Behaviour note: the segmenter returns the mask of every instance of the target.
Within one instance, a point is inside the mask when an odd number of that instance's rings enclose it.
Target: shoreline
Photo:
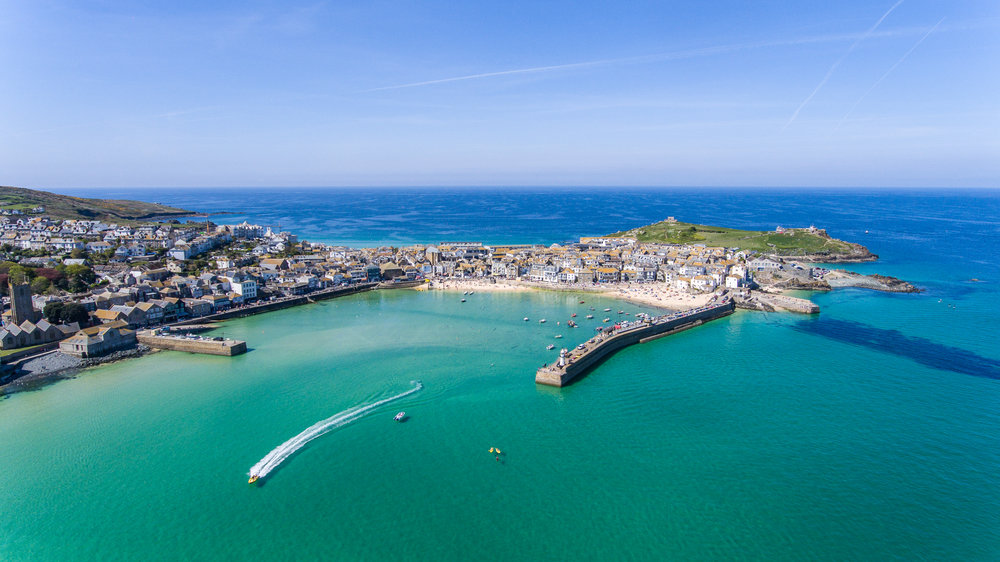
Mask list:
[[[509,280],[494,282],[484,279],[449,279],[432,282],[429,287],[415,288],[417,290],[466,291],[475,290],[485,292],[519,292],[535,290],[545,290],[565,292],[590,293],[626,301],[633,304],[649,306],[674,311],[703,306],[713,297],[714,293],[689,294],[666,286],[662,283],[619,283],[603,285],[583,284],[555,284]]]

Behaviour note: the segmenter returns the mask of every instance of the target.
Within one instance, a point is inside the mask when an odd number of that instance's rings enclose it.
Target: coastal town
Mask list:
[[[248,222],[232,225],[172,221],[147,224],[122,224],[90,220],[60,220],[48,218],[37,207],[29,213],[0,214],[0,285],[6,294],[0,339],[4,363],[52,351],[80,358],[94,358],[137,346],[137,330],[239,316],[373,288],[401,288],[471,290],[522,290],[541,288],[599,292],[673,310],[691,309],[723,296],[746,308],[817,312],[809,301],[772,294],[783,288],[829,289],[825,278],[842,279],[845,274],[740,249],[691,244],[642,243],[631,237],[585,237],[572,244],[534,245],[489,245],[479,242],[444,242],[432,245],[356,248],[300,241],[295,234]]]

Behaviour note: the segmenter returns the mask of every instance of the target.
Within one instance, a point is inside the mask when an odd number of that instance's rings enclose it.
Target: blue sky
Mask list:
[[[30,187],[496,185],[769,186],[1000,186],[1000,1],[984,1],[613,2],[160,2],[0,0],[0,184]]]

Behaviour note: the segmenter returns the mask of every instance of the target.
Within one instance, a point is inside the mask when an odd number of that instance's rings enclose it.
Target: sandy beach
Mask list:
[[[425,290],[472,291],[488,292],[498,291],[558,290],[585,293],[598,293],[605,296],[621,299],[629,302],[674,310],[681,310],[704,305],[712,298],[713,293],[689,294],[672,288],[663,283],[620,283],[596,285],[592,284],[555,284],[508,280],[480,279],[460,279],[450,278],[435,281],[419,288]]]

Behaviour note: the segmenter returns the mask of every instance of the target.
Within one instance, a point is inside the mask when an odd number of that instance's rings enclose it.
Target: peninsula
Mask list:
[[[105,221],[139,221],[163,218],[173,218],[198,215],[194,212],[160,204],[131,200],[97,199],[75,197],[19,187],[0,186],[0,212],[5,216],[25,216],[42,215],[54,219],[100,220]]]
[[[733,307],[769,311],[819,312],[812,301],[780,294],[787,289],[824,290],[847,286],[898,292],[918,291],[899,279],[823,267],[816,262],[871,261],[877,257],[861,245],[834,239],[820,228],[776,228],[774,232],[745,231],[668,220],[606,236],[580,238],[578,242],[560,245],[490,245],[479,242],[449,242],[401,247],[357,248],[299,241],[297,235],[246,222],[230,225],[168,221],[133,223],[134,218],[192,212],[154,204],[72,198],[17,188],[2,188],[0,196],[34,196],[32,209],[0,208],[0,292],[10,292],[0,342],[6,373],[0,374],[0,385],[29,372],[38,354],[60,354],[59,366],[91,364],[102,356],[125,353],[137,344],[137,330],[215,321],[298,305],[366,290],[406,288],[481,291],[542,289],[600,293],[681,313],[652,319],[642,331],[617,323],[604,335],[617,346],[623,341],[643,341],[730,313]],[[56,218],[69,212],[126,218],[122,220]],[[604,354],[609,345],[590,346]]]

